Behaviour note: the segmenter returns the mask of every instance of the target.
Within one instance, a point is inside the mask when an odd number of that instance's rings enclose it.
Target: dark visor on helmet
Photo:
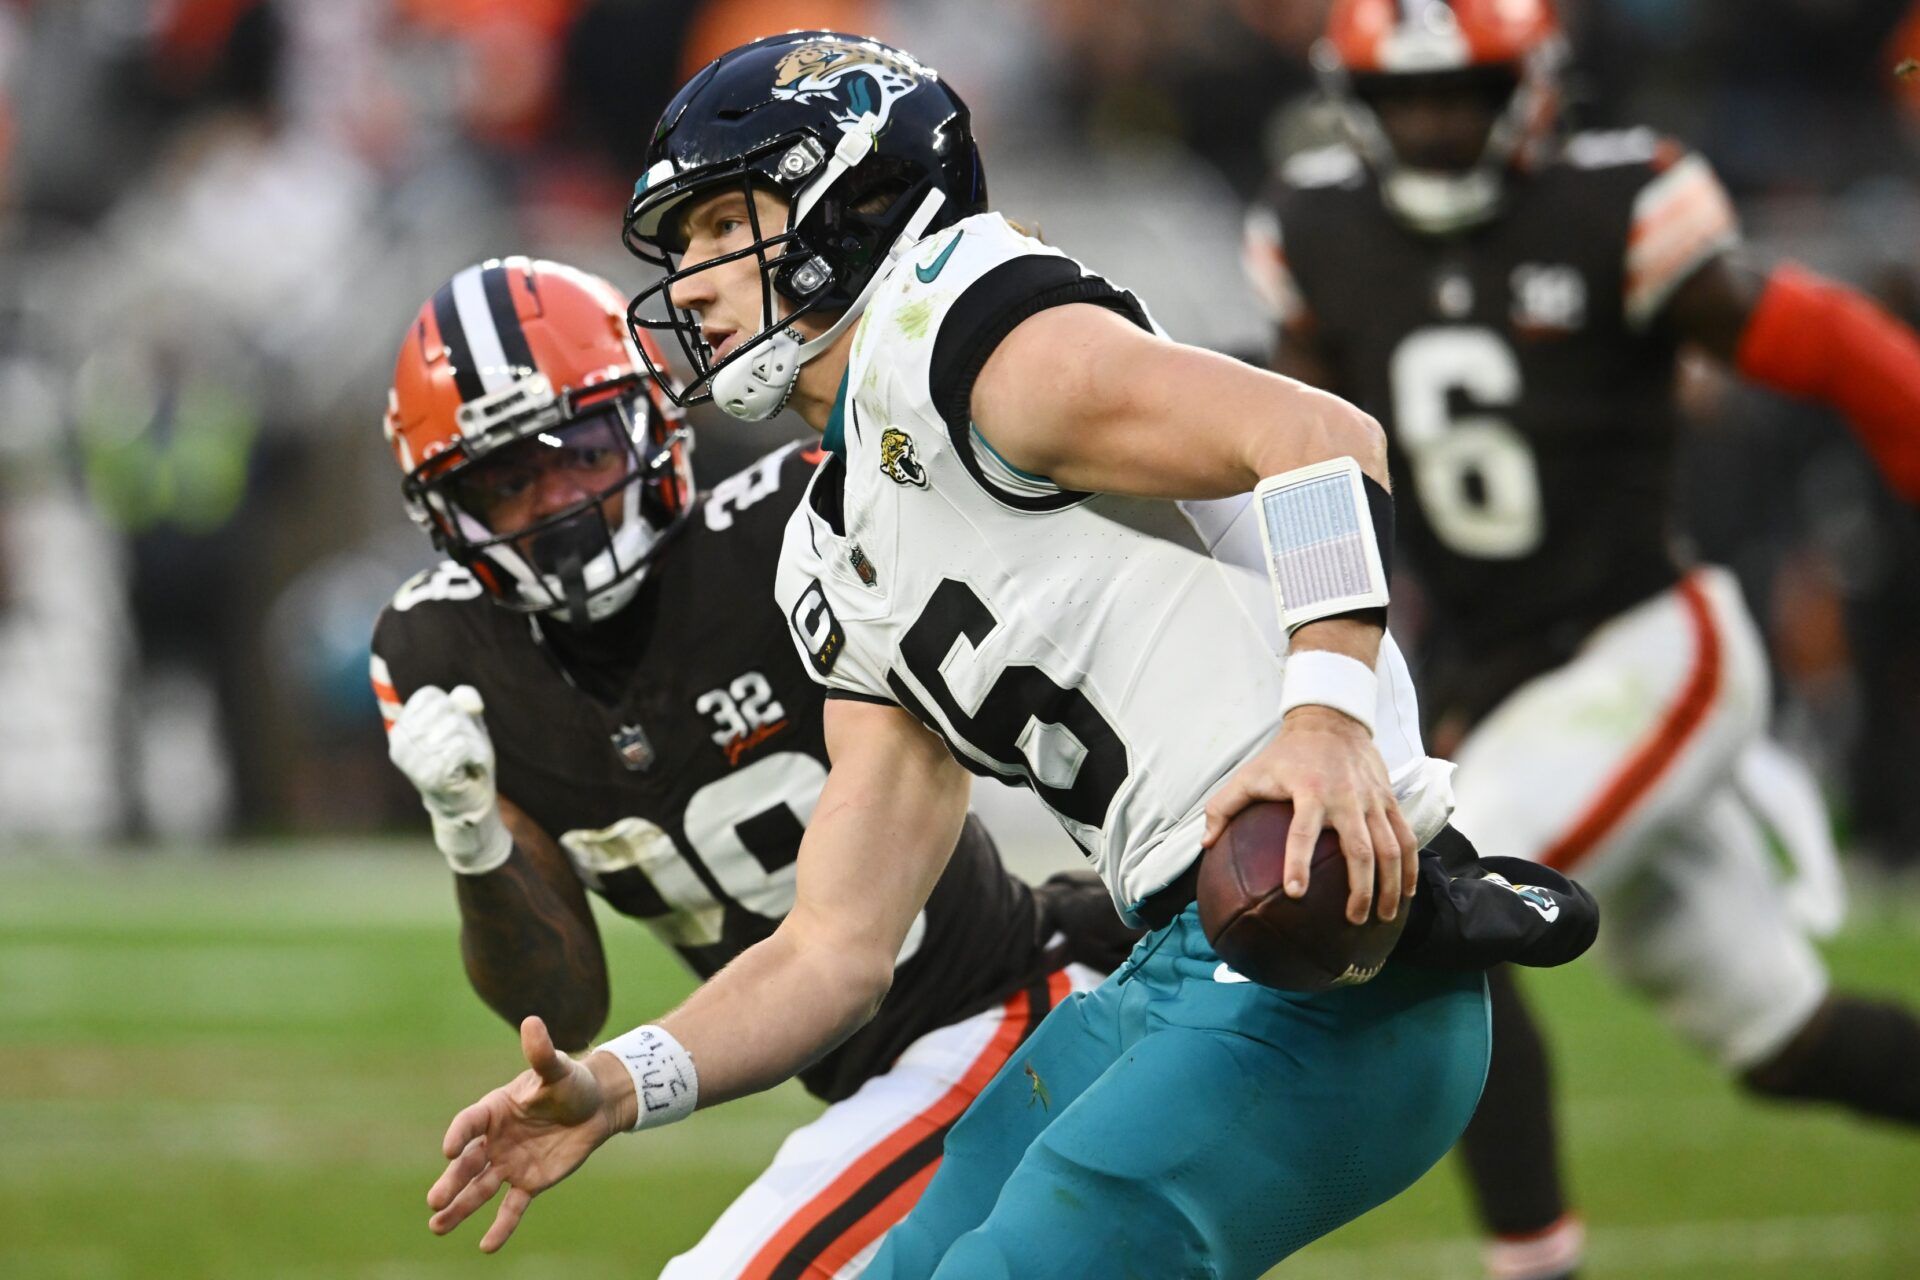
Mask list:
[[[665,535],[692,510],[692,493],[683,492],[678,453],[685,448],[689,432],[655,411],[647,392],[625,379],[609,395],[606,388],[589,388],[579,409],[569,404],[558,420],[530,423],[517,437],[482,450],[466,449],[450,465],[444,456],[429,460],[407,478],[409,493],[425,506],[449,554],[469,565],[489,549],[507,546],[537,572],[572,578],[597,555],[614,547],[614,532],[626,515],[637,515]],[[639,509],[629,514],[622,506],[635,493]],[[623,576],[637,571],[645,560],[620,567]]]
[[[643,472],[644,462],[628,434],[622,413],[611,405],[569,422],[537,432],[451,473],[440,488],[450,501],[496,537],[523,536],[558,510],[613,496]]]

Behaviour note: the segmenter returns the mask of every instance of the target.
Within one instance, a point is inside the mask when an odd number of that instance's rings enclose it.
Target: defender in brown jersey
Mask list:
[[[476,992],[512,1025],[537,1014],[556,1046],[579,1050],[603,1028],[609,982],[586,892],[647,926],[703,979],[772,932],[794,901],[795,854],[827,773],[819,686],[802,670],[773,599],[773,576],[785,523],[820,455],[784,448],[704,494],[693,490],[681,415],[642,371],[624,322],[624,300],[605,282],[556,264],[511,257],[460,272],[421,309],[402,344],[386,424],[412,511],[450,559],[404,585],[376,625],[371,672],[396,763],[419,787],[456,877],[466,969]],[[1033,890],[1003,870],[987,832],[972,818],[899,956],[891,992],[871,1022],[800,1075],[810,1092],[832,1104],[665,1275],[708,1277],[858,1274],[860,1254],[912,1205],[898,1189],[925,1182],[947,1127],[1055,1002],[1099,977],[1069,957],[1111,968],[1131,941],[1097,880],[1076,877]]]
[[[1345,144],[1294,156],[1250,218],[1246,264],[1279,323],[1276,369],[1353,398],[1390,432],[1400,543],[1432,602],[1422,693],[1436,748],[1458,760],[1456,821],[1485,853],[1516,855],[1581,874],[1606,906],[1603,947],[1621,978],[1657,1005],[1670,1024],[1762,1095],[1836,1101],[1863,1113],[1920,1123],[1920,1024],[1904,1009],[1833,994],[1809,937],[1838,922],[1838,880],[1821,802],[1804,769],[1765,739],[1767,665],[1761,641],[1729,574],[1678,558],[1670,536],[1677,351],[1690,343],[1763,385],[1839,408],[1897,490],[1920,500],[1920,343],[1858,294],[1789,266],[1761,274],[1738,261],[1735,213],[1704,158],[1646,130],[1564,135],[1556,128],[1561,34],[1548,0],[1339,0],[1316,56],[1348,135]],[[1505,1280],[1569,1276],[1579,1264],[1580,1227],[1561,1201],[1543,1049],[1510,980],[1496,981],[1494,1055],[1483,1109],[1461,1142],[1492,1243],[1489,1272]],[[1778,885],[1763,853],[1766,830],[1786,834],[1800,861],[1799,884]]]

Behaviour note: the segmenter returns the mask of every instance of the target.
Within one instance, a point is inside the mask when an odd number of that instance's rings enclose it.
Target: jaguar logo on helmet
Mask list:
[[[986,185],[966,106],[939,75],[909,54],[868,38],[818,29],[767,37],[726,52],[689,81],[663,113],[623,225],[626,245],[661,274],[627,309],[632,330],[671,335],[694,378],[674,396],[682,404],[710,400],[735,418],[758,421],[781,411],[804,367],[853,327],[890,265],[920,240],[986,208]],[[742,323],[723,357],[707,343],[700,309],[681,305],[674,296],[692,274],[751,257],[762,276],[759,324]],[[691,254],[685,213],[722,190],[744,196],[749,234],[720,253],[708,242]],[[796,323],[815,316],[819,331]]]
[[[774,97],[797,102],[828,100],[840,103],[844,111],[837,117],[848,122],[870,114],[884,121],[890,114],[893,103],[918,86],[927,71],[901,52],[872,43],[827,38],[797,46],[782,57],[775,66]]]

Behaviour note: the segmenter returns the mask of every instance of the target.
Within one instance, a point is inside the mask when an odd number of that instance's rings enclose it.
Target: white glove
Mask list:
[[[482,717],[484,706],[479,692],[470,685],[457,686],[450,693],[431,685],[418,688],[403,707],[389,734],[389,758],[415,786],[431,819],[435,843],[458,874],[479,875],[496,869],[510,857],[514,843],[499,814],[495,779],[495,752]]]

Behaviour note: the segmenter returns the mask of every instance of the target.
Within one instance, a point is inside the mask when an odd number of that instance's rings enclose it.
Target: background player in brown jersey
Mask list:
[[[684,422],[643,372],[624,321],[625,302],[608,283],[556,263],[510,258],[462,270],[422,307],[402,341],[385,424],[412,512],[451,559],[403,586],[376,626],[372,671],[394,761],[419,789],[456,881],[466,969],[476,992],[511,1025],[537,1013],[560,1048],[582,1049],[603,1027],[609,980],[586,890],[648,925],[702,978],[772,932],[794,901],[795,853],[827,772],[819,687],[801,670],[772,590],[783,527],[817,456],[790,447],[701,495],[693,487]],[[667,1276],[852,1275],[931,1174],[945,1130],[1056,1001],[1099,978],[1069,956],[1111,968],[1131,941],[1097,879],[1058,880],[1035,892],[1006,872],[983,828],[970,819],[951,862],[899,955],[893,987],[875,1020],[801,1076],[831,1106],[790,1143]]]
[[[1557,128],[1560,32],[1548,0],[1339,0],[1316,58],[1345,128],[1346,144],[1296,155],[1249,220],[1248,267],[1280,322],[1275,368],[1355,399],[1390,431],[1401,540],[1432,605],[1422,694],[1436,749],[1458,760],[1456,821],[1484,852],[1522,856],[1582,875],[1608,910],[1602,949],[1621,978],[1655,1003],[1668,1022],[1760,1095],[1835,1101],[1866,1114],[1920,1123],[1920,1025],[1906,1009],[1833,993],[1808,936],[1838,922],[1838,895],[1792,891],[1837,885],[1821,802],[1804,770],[1764,739],[1769,677],[1762,641],[1729,574],[1675,558],[1668,496],[1677,438],[1676,354],[1691,344],[1758,384],[1837,408],[1899,493],[1920,500],[1920,342],[1856,292],[1790,265],[1763,273],[1737,261],[1734,211],[1705,160],[1646,130],[1565,135]],[[1462,1141],[1500,1278],[1530,1280],[1572,1274],[1582,1245],[1557,1181],[1545,1051],[1510,981],[1495,982],[1495,1047],[1484,1107]],[[1768,830],[1786,838],[1805,883],[1781,885],[1765,851]]]

